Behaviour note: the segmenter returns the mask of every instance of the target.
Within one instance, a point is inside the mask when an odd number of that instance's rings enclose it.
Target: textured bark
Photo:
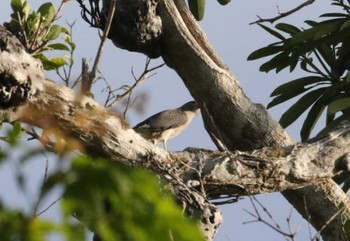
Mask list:
[[[159,0],[117,0],[117,6],[114,19],[109,33],[109,38],[113,39],[113,43],[120,48],[141,52],[152,58],[156,58],[160,56],[160,48],[159,39],[161,35],[162,26],[162,22],[159,16],[157,16],[156,11]],[[111,0],[103,0],[104,5],[102,17],[102,27],[106,19],[103,17],[108,15],[108,8],[110,4]]]
[[[212,239],[222,221],[221,211],[214,205],[210,203],[203,193],[185,185],[183,181],[168,169],[176,161],[164,150],[156,147],[152,143],[147,141],[131,129],[124,119],[115,114],[109,112],[93,100],[70,89],[45,80],[40,62],[34,59],[22,48],[17,39],[0,26],[0,121],[21,121],[39,127],[43,129],[43,141],[45,142],[46,133],[57,138],[65,139],[67,143],[74,142],[80,143],[79,147],[92,156],[103,157],[126,164],[152,169],[165,177],[172,186],[179,199],[183,201],[187,212],[200,217],[202,230],[207,239]]]
[[[206,129],[219,148],[233,150],[251,150],[264,147],[288,147],[294,142],[280,126],[272,120],[264,109],[259,105],[252,103],[245,95],[234,76],[223,63],[210,46],[204,34],[197,25],[185,6],[183,1],[166,0],[161,2],[158,11],[163,23],[163,34],[162,38],[163,50],[162,55],[168,65],[178,73],[193,96],[202,106],[201,108]],[[309,187],[304,189],[282,193],[305,218],[309,215],[321,213],[325,214],[316,218],[307,218],[316,229],[323,228],[322,233],[324,240],[350,240],[350,235],[340,231],[344,219],[334,211],[339,210],[339,203],[348,204],[348,196],[341,191],[338,185],[331,180],[326,180],[327,185]],[[312,198],[316,202],[310,202],[307,212],[303,201],[307,198]],[[347,217],[350,215],[348,207],[343,214]],[[331,187],[334,192],[322,189],[326,186]],[[324,227],[330,219],[334,221]],[[325,208],[334,212],[324,212]]]
[[[267,146],[285,147],[293,144],[293,140],[283,131],[281,127],[272,120],[264,109],[253,103],[246,97],[235,78],[217,56],[208,43],[206,38],[186,9],[182,1],[169,1],[161,2],[159,13],[163,22],[163,56],[169,66],[175,69],[182,79],[195,99],[202,104],[202,111],[205,125],[215,142],[231,150],[250,150]],[[323,216],[319,215],[315,218],[307,218],[315,228],[319,230],[338,212],[323,212],[326,209],[335,211],[339,210],[339,203],[348,203],[348,198],[332,180],[326,180],[327,185],[332,187],[336,192],[331,193],[326,190],[318,191],[324,186],[315,186],[304,189],[284,193],[285,196],[305,218],[310,214],[323,213]],[[338,215],[323,229],[322,234],[324,240],[345,240],[349,237],[340,230],[342,225],[342,216]],[[315,199],[314,205],[309,205],[306,213],[303,200],[308,197]],[[349,216],[349,209],[346,209],[346,216]]]
[[[68,137],[78,139],[89,153],[134,165],[150,168],[165,176],[169,177],[179,197],[190,197],[191,202],[186,203],[196,210],[201,210],[203,228],[208,239],[212,238],[221,221],[220,212],[205,198],[224,195],[247,194],[288,190],[284,194],[293,205],[316,229],[320,230],[324,240],[346,240],[350,236],[342,231],[342,223],[349,215],[348,198],[335,183],[329,179],[335,170],[347,170],[348,162],[346,143],[348,134],[345,129],[332,135],[317,142],[296,145],[290,136],[272,119],[261,105],[252,103],[245,95],[234,76],[211,48],[206,38],[184,5],[183,1],[164,0],[160,2],[157,12],[162,21],[161,52],[166,63],[176,71],[201,107],[206,129],[221,150],[229,150],[233,152],[202,152],[194,150],[187,153],[169,154],[155,147],[134,133],[120,117],[110,113],[89,98],[77,95],[69,89],[44,81],[41,70],[33,69],[38,63],[33,61],[21,50],[17,51],[14,43],[14,56],[7,46],[6,37],[2,38],[0,62],[0,82],[5,86],[0,93],[1,103],[8,103],[3,108],[2,115],[11,120],[17,119],[47,129],[54,127],[64,132]],[[301,187],[322,180],[321,184],[295,190],[288,189]],[[343,213],[338,212],[340,204],[344,206]],[[188,169],[189,165],[195,167],[197,171]],[[236,150],[253,152],[248,153],[234,152]],[[18,70],[13,72],[12,66],[18,66]],[[268,147],[259,151],[252,151],[264,147]]]
[[[285,149],[272,147],[250,152],[226,152],[191,149],[184,152],[168,153],[161,149],[156,147],[136,134],[121,117],[108,111],[90,98],[78,94],[66,87],[55,84],[44,79],[40,63],[25,52],[11,36],[8,32],[0,29],[0,42],[2,47],[0,54],[0,84],[2,88],[5,83],[8,94],[3,96],[4,87],[0,92],[0,110],[1,116],[9,121],[19,120],[42,128],[46,130],[58,130],[68,138],[77,139],[88,153],[131,165],[145,168],[149,168],[163,176],[172,184],[175,193],[180,197],[187,200],[186,209],[190,214],[197,213],[201,209],[202,227],[208,239],[212,238],[222,220],[221,213],[207,198],[215,199],[221,196],[230,196],[273,192],[293,189],[316,183],[322,182],[320,186],[328,185],[326,178],[332,177],[337,171],[350,169],[350,160],[349,156],[350,146],[346,145],[350,140],[350,123],[346,123],[337,130],[323,138],[309,143],[301,143]],[[329,212],[323,212],[316,216],[332,215],[335,210],[327,209]],[[339,190],[331,190],[333,196],[337,198]],[[19,87],[27,84],[27,88],[23,90]],[[314,209],[307,207],[310,213]],[[16,90],[20,90],[21,95],[17,94]],[[11,81],[6,77],[11,75]],[[326,190],[320,187],[318,191]],[[338,199],[337,204],[343,203]]]

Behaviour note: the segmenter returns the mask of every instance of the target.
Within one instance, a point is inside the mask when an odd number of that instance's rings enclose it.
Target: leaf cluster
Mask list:
[[[266,106],[270,108],[298,96],[300,97],[292,106],[285,111],[280,120],[280,123],[284,128],[290,125],[304,113],[308,111],[306,118],[303,123],[300,134],[303,141],[309,138],[314,127],[323,113],[326,112],[326,122],[325,127],[320,134],[325,133],[345,119],[350,118],[350,72],[349,74],[350,63],[350,1],[338,0],[333,0],[331,4],[340,7],[340,12],[325,13],[319,17],[326,20],[317,22],[309,20],[305,21],[307,28],[299,28],[293,25],[285,23],[278,23],[273,27],[269,27],[259,24],[266,31],[278,39],[278,41],[257,50],[249,55],[248,60],[253,60],[268,57],[267,61],[261,65],[260,71],[267,72],[274,70],[278,73],[280,71],[288,68],[290,72],[295,71],[297,66],[307,74],[306,76],[296,79],[290,81],[277,87],[271,94],[273,100]]]
[[[20,209],[14,209],[5,205],[0,196],[0,227],[1,239],[5,241],[16,240],[42,241],[47,240],[54,235],[68,241],[86,240],[88,234],[87,229],[99,235],[99,240],[113,241],[124,240],[122,241],[175,240],[198,241],[203,240],[197,221],[185,217],[178,205],[170,194],[160,187],[159,179],[147,171],[109,162],[101,159],[93,159],[82,155],[73,158],[70,162],[70,167],[61,167],[49,173],[45,173],[44,181],[39,193],[38,202],[34,204],[32,212],[26,212]],[[52,192],[57,186],[62,190],[62,196],[60,200],[61,220],[57,221],[44,219],[43,215],[47,209],[39,212],[41,202],[47,196],[52,197]],[[41,152],[33,151],[26,154],[21,158],[19,168],[24,164],[37,157]],[[22,185],[27,181],[22,180],[19,188],[25,192],[26,185]],[[0,166],[5,161],[6,155],[0,155]]]
[[[146,171],[122,165],[118,165],[109,163],[105,160],[93,160],[85,156],[81,156],[74,159],[70,171],[63,173],[57,173],[49,178],[44,188],[52,189],[52,185],[64,184],[65,188],[64,194],[62,200],[62,208],[67,218],[72,214],[100,236],[101,240],[121,240],[125,241],[130,240],[140,241],[157,240],[194,240],[203,240],[197,224],[194,220],[185,219],[180,209],[170,195],[162,191],[159,185],[159,180]]]
[[[61,57],[49,58],[42,53],[48,50],[69,51],[69,52],[74,51],[75,46],[71,39],[69,31],[63,27],[54,23],[57,18],[58,13],[52,3],[50,2],[43,3],[36,11],[31,9],[30,5],[27,1],[17,0],[11,0],[11,9],[12,7],[11,20],[8,22],[4,23],[4,26],[17,37],[25,48],[27,52],[32,54],[36,58],[40,59],[45,70],[56,70],[61,67],[68,64],[66,60],[70,62],[74,61],[65,54],[65,58]],[[64,43],[52,42],[58,39],[60,35],[64,35]]]

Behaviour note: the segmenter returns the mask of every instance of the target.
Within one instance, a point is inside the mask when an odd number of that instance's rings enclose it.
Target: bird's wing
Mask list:
[[[160,112],[150,117],[144,121],[138,124],[133,128],[136,129],[152,129],[152,131],[163,131],[171,128],[175,128],[180,126],[186,123],[187,119],[187,118],[186,114],[182,111],[178,109],[173,109],[175,110],[169,110]]]

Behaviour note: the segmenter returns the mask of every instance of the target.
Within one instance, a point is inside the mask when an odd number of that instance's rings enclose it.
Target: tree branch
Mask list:
[[[286,12],[279,12],[278,16],[277,16],[270,18],[261,18],[260,16],[256,16],[258,17],[258,20],[251,23],[250,23],[251,25],[254,24],[265,22],[273,23],[274,22],[280,19],[290,15],[309,5],[310,5],[316,1],[314,0],[308,0],[303,3],[292,9]]]
[[[222,220],[220,212],[207,198],[215,199],[224,196],[266,193],[293,189],[316,183],[328,183],[327,179],[342,170],[350,170],[349,146],[350,136],[350,123],[345,123],[338,129],[321,139],[306,143],[301,143],[284,148],[268,147],[259,150],[247,152],[224,152],[195,149],[190,149],[184,152],[170,153],[153,145],[134,132],[122,118],[114,113],[109,112],[89,97],[79,94],[68,88],[45,80],[40,63],[25,52],[19,43],[4,29],[0,28],[0,44],[1,48],[0,57],[0,116],[4,119],[11,121],[18,120],[48,130],[55,135],[55,129],[62,138],[62,131],[68,143],[71,139],[77,139],[89,154],[136,166],[150,169],[162,176],[172,184],[174,191],[181,200],[186,200],[187,210],[200,210],[202,215],[202,227],[207,237],[211,240]],[[348,204],[344,203],[345,210]]]
[[[205,107],[206,111],[202,112],[205,127],[215,143],[219,143],[230,150],[253,150],[265,147],[283,148],[294,145],[294,141],[283,129],[279,124],[272,120],[268,113],[261,105],[253,103],[246,97],[237,80],[211,47],[206,37],[193,18],[183,1],[160,1],[157,10],[162,22],[162,38],[160,38],[162,49],[162,56],[168,66],[174,69],[181,78],[188,89],[201,108]],[[342,218],[350,217],[350,209],[347,196],[333,180],[325,180],[321,185],[308,187],[282,193],[303,216],[307,217],[303,203],[305,197],[308,201],[310,214],[313,218],[309,219],[313,226],[319,230],[337,213],[340,204],[346,205],[346,209],[343,213],[344,216],[339,216],[322,231],[323,240],[344,240],[350,236],[342,231]],[[325,212],[326,208],[330,212]]]

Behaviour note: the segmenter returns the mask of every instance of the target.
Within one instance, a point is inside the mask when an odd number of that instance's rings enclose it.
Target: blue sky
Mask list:
[[[278,74],[272,73],[266,74],[258,71],[261,61],[247,62],[247,57],[251,52],[270,43],[275,40],[258,26],[249,24],[257,19],[256,15],[263,17],[277,16],[277,4],[283,13],[304,1],[270,0],[252,0],[242,1],[234,0],[224,7],[212,0],[208,0],[204,19],[200,24],[214,47],[238,79],[247,95],[252,101],[266,105],[271,100],[269,96],[272,90],[283,82],[302,76],[302,72],[289,74],[287,70]],[[147,80],[140,85],[135,93],[146,93],[148,97],[144,113],[129,112],[126,120],[133,126],[147,117],[161,110],[178,107],[192,98],[180,79],[173,70],[165,67],[156,71],[156,75]],[[261,223],[241,224],[252,219],[243,209],[254,210],[248,198],[245,198],[236,204],[221,206],[224,216],[224,222],[215,239],[217,241],[243,241],[284,240],[283,237]],[[137,53],[133,53],[115,48],[109,40],[103,53],[100,70],[114,89],[126,84],[131,85],[133,81],[131,70],[132,66],[137,75],[143,70],[146,57]],[[97,50],[99,38],[96,29],[92,29],[80,17],[80,10],[76,1],[70,1],[65,7],[62,13],[61,23],[76,21],[73,31],[73,37],[77,47],[75,55],[76,65],[73,72],[73,78],[80,74],[81,58],[86,57],[91,66]],[[216,149],[205,130],[200,116],[198,116],[184,133],[168,142],[168,148],[172,151],[181,150],[189,146],[212,149]],[[25,195],[14,189],[13,179],[14,165],[1,165],[0,170],[0,175],[3,179],[0,183],[0,196],[13,205],[27,207]],[[279,193],[258,195],[258,199],[262,201],[273,215],[278,223],[286,227],[286,219],[290,212],[291,207]],[[323,11],[329,11],[330,1],[320,0],[289,18],[282,19],[282,22],[291,22],[302,26],[305,19],[316,19]],[[31,196],[35,199],[35,188],[41,181],[44,172],[45,164],[44,158],[27,165],[26,172],[30,180],[29,187],[34,190]],[[300,231],[296,240],[308,240],[309,225],[293,210],[292,220],[293,228]],[[102,92],[104,81],[99,81],[94,87],[95,99],[103,105],[106,95]],[[8,1],[1,1],[0,6],[0,22],[8,21],[10,9]],[[274,119],[278,120],[288,104],[268,110]],[[289,133],[298,140],[301,121],[297,122],[287,129]],[[45,214],[50,219],[58,214],[54,207]],[[30,0],[31,5],[35,8],[44,1]],[[50,157],[50,169],[56,165],[55,158]],[[151,62],[153,66],[160,64],[163,60],[159,59]],[[47,74],[50,79],[58,80],[54,73]],[[56,198],[53,194],[52,200],[47,200],[47,205]],[[52,1],[57,7],[60,1]],[[14,161],[18,154],[14,154]]]

